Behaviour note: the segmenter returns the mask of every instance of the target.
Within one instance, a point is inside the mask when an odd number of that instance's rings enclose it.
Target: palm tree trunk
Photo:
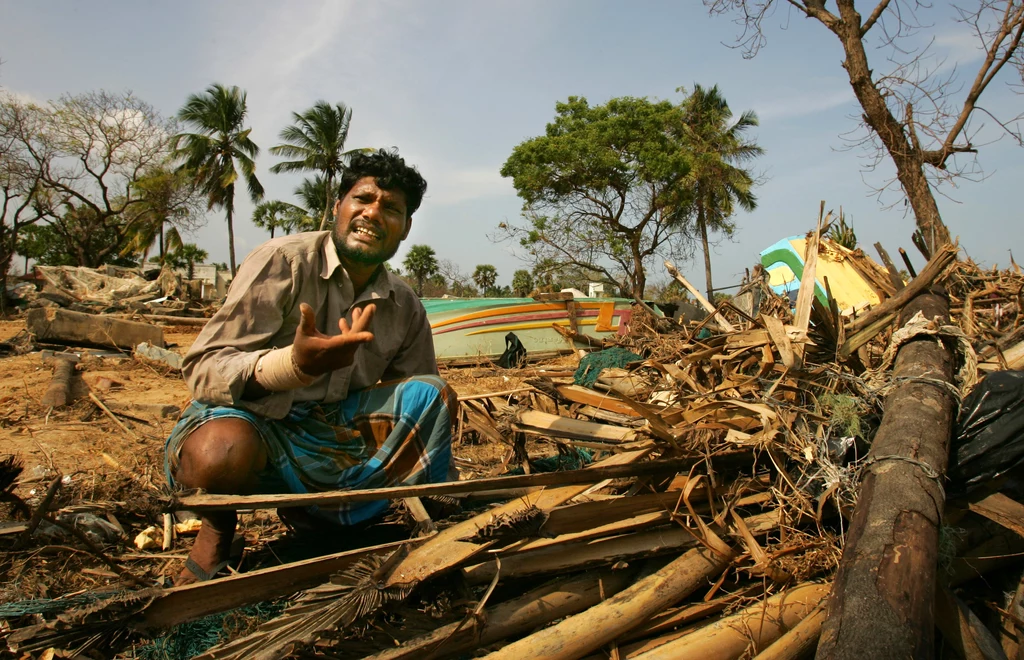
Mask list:
[[[713,288],[711,264],[704,205],[700,204],[698,207],[698,215],[697,220],[702,242],[702,247],[704,254],[707,300],[713,304]]]
[[[275,226],[272,224],[271,223],[270,230],[270,238],[272,239],[274,238],[274,234]]]
[[[230,204],[226,206],[226,211],[229,239],[229,252],[231,272],[233,278],[236,274],[236,266],[234,242],[233,221],[233,209]]]
[[[159,228],[159,239],[160,261],[161,267],[165,261],[165,248],[164,225],[164,221],[161,221]]]
[[[333,208],[333,176],[325,177],[326,181],[325,186],[325,207],[319,230],[323,231],[327,229],[328,220],[331,215]]]

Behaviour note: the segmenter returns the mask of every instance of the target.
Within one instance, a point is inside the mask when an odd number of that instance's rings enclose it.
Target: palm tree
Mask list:
[[[326,203],[323,209],[320,230],[326,229],[333,202],[333,190],[335,179],[343,169],[347,158],[352,152],[344,152],[344,145],[347,138],[352,114],[352,110],[340,102],[334,105],[319,99],[313,106],[302,113],[293,113],[293,124],[281,130],[280,137],[285,143],[271,148],[270,152],[274,155],[294,159],[279,163],[270,168],[270,172],[317,172],[322,176],[327,192]]]
[[[422,296],[423,285],[426,280],[438,272],[438,265],[434,249],[427,245],[413,245],[403,261],[406,271],[417,280],[417,295]]]
[[[764,150],[754,142],[744,139],[744,133],[759,123],[754,111],[746,111],[733,123],[733,113],[715,85],[707,90],[696,84],[693,92],[682,104],[684,115],[683,135],[691,154],[691,169],[688,180],[692,192],[697,225],[705,258],[705,273],[708,300],[714,299],[708,233],[714,230],[731,236],[736,226],[729,220],[737,205],[748,212],[757,208],[757,200],[751,189],[755,182],[749,171],[737,166],[763,154]]]
[[[187,279],[194,279],[194,272],[195,264],[205,261],[208,257],[208,253],[194,244],[186,243],[173,252],[168,254],[168,258],[175,267],[186,267]]]
[[[524,269],[514,271],[511,286],[512,290],[517,297],[527,297],[534,288],[534,282],[533,277],[529,271]]]
[[[307,215],[312,219],[322,218],[325,213],[329,213],[328,200],[330,193],[326,180],[322,175],[316,175],[311,179],[307,178],[294,190],[294,194],[298,197]],[[309,223],[300,227],[298,231],[316,231],[321,223],[314,220]]]
[[[474,282],[480,289],[483,295],[486,296],[493,291],[497,276],[497,270],[493,265],[485,264],[477,265],[472,276]]]
[[[254,210],[252,221],[258,227],[269,230],[273,239],[276,228],[284,229],[284,233],[289,234],[301,225],[306,216],[305,210],[294,205],[280,200],[262,201]]]
[[[214,82],[203,94],[189,96],[185,104],[178,112],[178,119],[196,132],[178,134],[172,139],[173,156],[181,162],[180,168],[194,173],[197,183],[207,197],[208,208],[220,207],[225,210],[228,227],[230,264],[232,275],[236,273],[233,224],[235,185],[241,169],[251,199],[255,203],[262,199],[265,191],[256,176],[255,163],[260,148],[250,139],[251,128],[243,127],[247,110],[245,92],[234,86],[229,88]]]
[[[125,244],[121,252],[122,256],[141,253],[144,261],[155,241],[159,254],[158,263],[163,264],[166,254],[179,248],[183,244],[179,228],[193,229],[197,227],[202,214],[201,197],[197,192],[194,174],[183,170],[173,170],[163,164],[152,168],[130,185],[140,194],[141,204],[134,209],[142,215],[140,221],[132,224]]]

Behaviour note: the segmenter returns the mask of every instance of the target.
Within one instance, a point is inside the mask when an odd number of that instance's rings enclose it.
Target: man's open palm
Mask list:
[[[297,366],[305,373],[312,376],[318,376],[351,365],[356,351],[361,344],[372,342],[374,334],[368,330],[376,309],[373,303],[361,308],[352,308],[352,326],[343,318],[338,321],[341,334],[334,336],[325,335],[316,328],[315,314],[311,306],[305,303],[300,303],[301,319],[296,331],[293,347],[293,355]]]

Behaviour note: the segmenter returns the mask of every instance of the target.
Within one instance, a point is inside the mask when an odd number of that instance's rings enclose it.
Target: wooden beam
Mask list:
[[[568,418],[535,410],[525,410],[519,414],[519,421],[515,424],[516,428],[527,433],[582,440],[595,440],[615,443],[636,441],[636,434],[634,430],[618,426]]]
[[[131,321],[104,315],[97,315],[52,308],[37,308],[29,310],[26,320],[27,329],[37,340],[62,344],[106,347],[130,350],[140,343],[146,342],[159,347],[164,347],[163,329],[151,324]]]
[[[227,495],[207,494],[190,495],[171,500],[168,507],[172,510],[211,511],[339,504],[343,502],[361,502],[438,495],[456,495],[504,489],[517,489],[534,486],[559,486],[573,484],[592,484],[608,479],[655,475],[687,470],[707,460],[703,454],[681,458],[665,459],[625,465],[592,466],[586,469],[556,472],[486,478],[465,481],[371,489],[298,494]],[[752,454],[746,450],[714,456],[715,467],[718,471],[750,464],[753,460]]]
[[[241,573],[214,580],[165,589],[154,590],[157,595],[147,606],[131,619],[131,626],[138,630],[162,629],[249,604],[279,598],[323,583],[333,574],[344,570],[359,560],[370,555],[388,553],[405,545],[423,543],[425,539],[421,538],[342,552],[278,566]]]
[[[718,312],[714,305],[709,301],[690,283],[686,279],[671,262],[665,260],[664,264],[669,274],[684,286],[707,311],[712,314],[717,322],[725,332],[730,333],[734,332],[735,328],[726,319],[722,314]]]
[[[897,292],[904,288],[905,284],[898,270],[885,249],[880,242],[876,242],[874,246],[880,257],[887,271],[890,281]]]

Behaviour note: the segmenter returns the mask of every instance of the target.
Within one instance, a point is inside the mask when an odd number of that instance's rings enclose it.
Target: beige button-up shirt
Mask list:
[[[382,380],[438,373],[430,328],[424,307],[410,287],[381,268],[358,298],[328,232],[310,232],[275,238],[256,248],[242,263],[230,287],[224,305],[205,326],[184,359],[183,373],[194,399],[207,404],[242,407],[264,417],[279,419],[285,417],[294,402],[309,401],[335,402],[345,399],[350,391],[367,388]],[[243,392],[259,357],[273,349],[291,345],[300,320],[299,303],[308,302],[315,311],[318,330],[327,335],[339,335],[338,321],[343,317],[351,324],[351,310],[373,302],[377,308],[370,327],[375,340],[358,348],[353,365],[321,376],[308,387],[277,393],[252,401],[243,399]]]

